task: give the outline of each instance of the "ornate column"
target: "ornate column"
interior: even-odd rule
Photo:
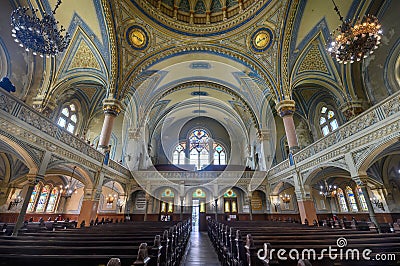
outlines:
[[[254,160],[258,159],[258,163],[257,161],[255,161],[255,170],[266,171],[268,170],[270,165],[268,165],[269,163],[272,159],[272,155],[275,150],[271,150],[275,148],[274,144],[272,147],[270,142],[271,138],[271,134],[270,130],[266,129],[262,129],[258,131],[258,140],[260,144],[261,148],[261,150],[260,148],[261,154],[259,154],[258,158],[254,158]],[[258,165],[258,169],[257,170],[257,165]]]
[[[147,221],[148,208],[150,200],[151,200],[151,195],[148,193],[146,193],[145,197],[146,199],[145,206],[144,221]]]
[[[215,221],[218,221],[218,199],[217,197],[214,201],[215,207]]]
[[[184,205],[184,196],[180,196],[180,221],[183,221],[183,217]]]
[[[101,134],[99,140],[98,147],[104,150],[108,149],[108,147],[112,132],[113,128],[114,121],[117,116],[121,111],[122,110],[120,101],[117,100],[112,98],[109,98],[104,100],[103,105],[103,110],[105,115],[102,129]]]
[[[22,225],[26,214],[28,205],[33,191],[35,186],[42,180],[44,179],[44,175],[29,175],[27,176],[28,182],[28,188],[25,197],[24,195],[24,200],[21,209],[16,223],[12,234],[13,236],[17,236],[18,232]]]
[[[252,191],[250,191],[248,192],[249,208],[249,213],[250,221],[254,220],[253,219],[252,212]]]
[[[276,105],[276,109],[283,120],[285,131],[289,147],[289,151],[291,151],[294,153],[299,150],[295,126],[293,118],[293,115],[295,111],[295,102],[292,100],[282,100]]]
[[[102,191],[95,188],[84,188],[84,196],[81,207],[79,216],[78,217],[78,225],[79,227],[84,220],[85,222],[85,226],[89,224],[91,220],[95,220],[97,213],[101,192]]]
[[[381,232],[378,221],[377,222],[375,211],[370,199],[370,194],[367,188],[368,180],[368,176],[360,176],[356,177],[352,177],[352,179],[355,181],[357,185],[359,185],[364,195],[365,200],[368,207],[369,216],[372,223],[374,223],[377,228],[379,233],[381,233]]]
[[[316,210],[313,199],[311,197],[311,190],[309,186],[305,186],[302,182],[301,172],[297,169],[296,164],[294,164],[295,171],[294,176],[295,193],[297,201],[300,216],[301,220],[301,223],[305,223],[306,218],[307,220],[309,225],[313,225],[314,220],[318,221]]]

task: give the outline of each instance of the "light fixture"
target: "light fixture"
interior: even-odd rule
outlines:
[[[282,195],[280,195],[280,197],[283,203],[288,204],[290,203],[291,199],[290,195],[286,194]]]
[[[326,180],[324,180],[324,186],[322,185],[320,186],[320,190],[319,194],[325,197],[326,198],[330,198],[335,197],[337,191],[337,187],[336,185],[328,184]]]
[[[39,54],[41,57],[46,56],[54,56],[66,49],[70,41],[70,36],[67,31],[63,37],[62,32],[66,31],[62,25],[58,31],[59,20],[58,22],[54,17],[57,9],[62,1],[58,0],[56,6],[50,15],[44,11],[41,20],[37,15],[39,10],[27,7],[19,7],[11,13],[12,36],[17,43],[27,51],[32,50],[33,54],[35,55]],[[27,14],[31,10],[31,15]]]
[[[375,206],[379,208],[383,211],[385,210],[383,204],[383,202],[382,202],[377,198],[375,196],[372,198],[370,198],[371,203],[375,205]]]
[[[374,52],[374,50],[378,48],[382,35],[381,25],[376,17],[372,15],[367,15],[361,20],[357,21],[355,25],[351,27],[351,23],[349,20],[345,20],[341,15],[336,3],[332,0],[334,5],[334,9],[343,23],[335,30],[339,32],[337,36],[335,31],[332,32],[330,41],[328,45],[328,51],[332,57],[336,59],[340,63],[346,64],[361,60]]]
[[[74,166],[73,169],[72,173],[67,185],[63,187],[62,185],[60,186],[61,190],[60,191],[61,195],[65,197],[66,198],[70,198],[75,192],[75,194],[77,193],[77,189],[76,184],[72,190],[72,182],[75,170],[76,170],[76,166]]]
[[[18,205],[18,204],[22,202],[23,198],[19,195],[13,199],[10,203],[8,210],[10,210]]]
[[[112,186],[111,193],[109,193],[108,198],[107,196],[106,201],[107,205],[112,205],[116,197],[117,198],[118,196],[115,192],[114,194],[114,189],[115,181],[113,181]]]

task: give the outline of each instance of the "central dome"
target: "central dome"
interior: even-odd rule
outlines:
[[[136,1],[130,0],[135,5],[147,16],[157,23],[175,32],[193,36],[209,36],[230,31],[242,25],[259,14],[272,0],[140,0]]]

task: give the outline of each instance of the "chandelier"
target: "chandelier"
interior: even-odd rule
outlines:
[[[290,195],[286,194],[282,195],[280,195],[280,197],[283,203],[288,204],[290,203],[291,199]]]
[[[61,195],[65,197],[66,198],[70,198],[74,193],[77,194],[77,189],[76,184],[73,189],[72,183],[73,177],[76,169],[76,165],[75,167],[74,165],[72,173],[67,185],[65,186],[60,185],[60,191]]]
[[[320,190],[319,194],[325,197],[326,198],[330,198],[335,197],[337,190],[336,192],[337,187],[336,185],[328,184],[326,180],[324,180],[324,186],[322,185],[320,186]]]
[[[334,9],[343,23],[335,30],[340,32],[336,37],[334,30],[331,34],[331,39],[328,47],[328,51],[332,57],[336,59],[340,63],[346,64],[361,60],[374,52],[374,50],[378,48],[382,35],[381,25],[376,17],[372,15],[367,15],[353,26],[351,26],[350,21],[346,20],[342,17],[338,8],[334,1],[332,0],[334,5]]]
[[[62,1],[58,0],[52,14],[43,13],[42,19],[38,18],[36,14],[39,10],[37,9],[32,9],[31,15],[28,14],[30,7],[19,7],[11,13],[12,36],[15,42],[19,43],[19,46],[24,47],[26,51],[32,50],[34,55],[39,54],[42,58],[45,54],[46,57],[52,56],[53,57],[66,49],[70,41],[70,36],[67,31],[63,37],[62,32],[67,30],[65,30],[62,25],[59,31],[57,25],[59,22],[54,17],[58,8]]]
[[[111,194],[110,192],[107,198],[106,197],[106,202],[109,207],[111,207],[114,202],[114,200],[119,196],[115,193],[113,192],[115,192],[114,189],[115,181],[113,181],[112,185]]]

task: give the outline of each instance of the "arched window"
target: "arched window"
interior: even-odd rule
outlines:
[[[338,188],[337,191],[337,198],[339,203],[340,211],[343,212],[348,212],[348,209],[344,194],[342,189],[340,188]]]
[[[59,189],[56,187],[52,189],[48,202],[46,210],[46,212],[54,212],[58,198],[59,193]]]
[[[184,164],[185,162],[185,149],[186,145],[184,142],[179,144],[175,147],[173,154],[173,164]]]
[[[224,193],[224,209],[225,213],[237,213],[237,198],[236,193],[232,190],[231,189]]]
[[[226,165],[226,154],[225,150],[220,144],[216,143],[214,143],[214,165]]]
[[[334,111],[326,106],[323,106],[321,109],[319,121],[320,127],[322,132],[324,136],[328,135],[329,133],[335,130],[339,127],[338,123],[336,119]]]
[[[77,121],[76,107],[75,105],[71,103],[63,108],[60,115],[57,123],[60,127],[64,128],[71,133],[74,133],[76,127]]]
[[[47,203],[50,187],[47,185],[42,188],[38,201],[36,209],[36,212],[44,212],[45,208],[45,204]]]
[[[40,189],[40,184],[38,183],[34,188],[34,189],[31,195],[27,209],[28,212],[33,212],[34,210],[36,200],[38,192]]]
[[[358,208],[356,200],[352,189],[348,186],[346,188],[346,192],[351,211],[356,212],[358,212]]]
[[[361,187],[357,185],[356,190],[359,203],[361,207],[361,210],[364,211],[368,211],[368,207],[363,193]]]
[[[160,213],[162,214],[166,214],[173,213],[174,211],[174,198],[175,196],[173,191],[170,190],[172,189],[168,189],[164,190],[161,196],[160,207]]]
[[[190,164],[192,164],[196,165],[197,170],[199,170],[203,167],[207,166],[209,163],[209,144],[208,146],[209,137],[208,133],[203,129],[197,129],[193,131],[189,137],[190,149]]]

